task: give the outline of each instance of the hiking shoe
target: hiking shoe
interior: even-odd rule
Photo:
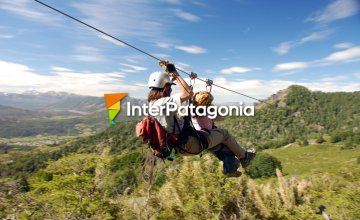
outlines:
[[[256,155],[256,151],[253,149],[249,150],[248,149],[245,153],[245,157],[240,159],[240,162],[242,166],[244,169],[249,166],[249,165],[253,159],[254,159]]]

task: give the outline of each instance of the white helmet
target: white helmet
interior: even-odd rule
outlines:
[[[170,79],[169,75],[167,73],[163,72],[155,72],[150,75],[148,83],[149,88],[164,88],[167,83],[169,83],[173,85],[175,85]]]

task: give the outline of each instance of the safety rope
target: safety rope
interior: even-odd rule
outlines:
[[[47,4],[43,2],[38,0],[33,0],[36,2],[52,10],[65,16],[82,24],[94,30],[103,34],[104,35],[124,44],[125,45],[130,47],[158,61],[163,61],[163,59],[161,59],[129,43],[118,38],[87,23],[66,13]],[[231,89],[226,88],[217,84],[213,83],[212,85],[219,88],[229,91],[257,101],[262,102],[267,102],[259,99],[245,94]],[[177,70],[183,73],[184,73],[190,77],[191,75],[192,74],[180,68],[176,67]],[[195,78],[205,83],[207,83],[207,79],[203,79],[201,78],[197,77]]]

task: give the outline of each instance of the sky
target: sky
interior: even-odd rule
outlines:
[[[170,60],[183,69],[197,73],[203,79],[210,78],[217,84],[263,100],[274,93],[293,84],[303,85],[314,91],[323,91],[327,92],[360,90],[360,0],[325,0],[307,1],[285,0],[270,1],[266,0],[117,0],[66,0],[62,1],[42,0],[49,4],[119,38],[163,59]],[[132,97],[145,98],[148,91],[147,84],[148,76],[153,72],[161,70],[156,61],[128,47],[46,8],[32,0],[0,0],[0,92],[14,92],[18,93],[34,90],[42,92],[51,91],[62,91],[85,95],[101,96],[105,93],[126,92]],[[217,101],[250,101],[239,95],[214,87],[212,91]],[[203,82],[194,80],[195,91],[206,90]]]

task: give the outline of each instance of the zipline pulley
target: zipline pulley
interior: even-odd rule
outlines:
[[[211,93],[213,82],[214,81],[210,79],[206,79],[205,81],[206,85],[206,91],[207,91]]]
[[[196,78],[197,78],[197,74],[193,72],[191,72],[189,76],[190,78],[190,86],[193,87],[194,87]]]

